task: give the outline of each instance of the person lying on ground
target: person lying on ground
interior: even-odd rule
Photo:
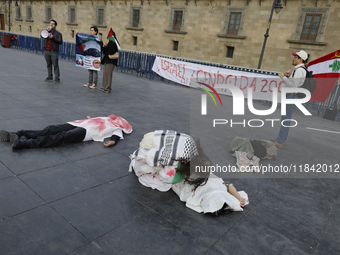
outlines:
[[[203,151],[198,140],[196,141],[189,135],[170,130],[157,130],[153,132],[145,134],[141,142],[138,150],[134,151],[130,156],[131,162],[129,171],[133,170],[138,177],[140,183],[147,187],[164,192],[172,189],[179,197],[181,201],[186,202],[186,206],[197,212],[212,213],[219,214],[222,210],[229,209],[236,211],[243,211],[242,207],[250,202],[246,193],[242,191],[238,192],[232,184],[224,181],[208,171],[196,171],[194,166],[200,166],[200,169],[211,165],[211,161]]]
[[[12,148],[13,150],[17,150],[27,148],[44,148],[57,146],[61,144],[73,143],[85,141],[98,141],[103,142],[105,138],[110,138],[110,141],[105,142],[103,146],[108,147],[117,143],[120,139],[124,139],[123,132],[129,135],[132,131],[132,126],[123,118],[113,114],[107,117],[101,117],[91,118],[91,116],[87,116],[87,119],[73,121],[58,125],[50,125],[41,130],[20,130],[16,132],[10,132],[3,130],[0,131],[0,140],[4,142],[9,142],[13,143]]]

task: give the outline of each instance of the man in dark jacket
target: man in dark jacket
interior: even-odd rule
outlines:
[[[58,63],[58,59],[59,45],[63,43],[62,34],[58,31],[56,30],[57,24],[58,23],[54,20],[50,20],[50,25],[47,29],[49,33],[48,37],[44,39],[44,42],[43,46],[45,50],[44,53],[45,59],[47,64],[48,76],[45,80],[47,82],[53,81],[52,68],[52,64],[54,67],[54,74],[55,78],[54,83],[59,83],[60,81],[60,72]]]

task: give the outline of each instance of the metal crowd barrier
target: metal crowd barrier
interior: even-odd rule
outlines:
[[[256,73],[275,75],[279,74],[276,72],[255,69],[210,62],[200,61],[183,58],[175,58],[170,56],[153,54],[142,52],[136,52],[125,50],[121,52],[118,61],[118,66],[114,69],[123,72],[136,72],[136,76],[142,76],[144,75],[150,79],[157,77],[164,81],[165,79],[152,71],[153,64],[157,56],[160,57],[198,64],[216,67],[219,68],[235,70]],[[44,53],[43,44],[43,40],[44,39],[25,35],[17,34],[0,31],[0,42],[2,45],[2,34],[13,35],[17,36],[17,40],[11,42],[11,48],[15,48],[30,51],[37,53]],[[309,102],[305,105],[308,109],[317,111],[317,114],[324,114],[325,110],[331,107],[335,101],[335,107],[340,108],[340,84],[337,84],[326,101],[325,103],[317,102]],[[61,59],[75,60],[76,50],[76,43],[64,42],[60,47],[59,55]],[[340,110],[337,116],[339,121]]]
[[[324,103],[311,101],[306,104],[307,109],[314,110],[316,111],[319,116],[319,114],[323,115],[327,109],[331,108],[332,107],[339,109],[337,116],[338,121],[340,118],[340,108],[339,110],[340,104],[340,84],[336,84],[334,88],[331,93],[327,99]]]

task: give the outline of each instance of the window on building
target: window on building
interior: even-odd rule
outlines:
[[[98,9],[97,24],[100,25],[104,25],[104,9],[100,9],[102,8]]]
[[[231,7],[233,8],[227,8],[226,14],[225,16],[223,29],[221,34],[218,34],[219,37],[236,37],[241,39],[245,39],[247,37],[242,34],[245,17],[247,9],[248,8],[237,8]]]
[[[305,20],[301,34],[301,40],[315,40],[317,36],[319,28],[322,15],[320,14],[306,14]]]
[[[74,30],[71,30],[71,37],[74,38],[75,32]]]
[[[132,28],[133,27],[139,27],[140,17],[140,10],[136,9],[134,9],[133,12]]]
[[[173,22],[173,30],[178,31],[180,31],[182,26],[183,16],[183,11],[181,10],[176,10],[174,11]]]
[[[29,26],[29,31],[32,32],[32,26]]]
[[[307,7],[305,8],[301,8],[300,16],[298,20],[297,25],[296,31],[293,35],[291,41],[289,38],[288,41],[290,43],[294,43],[297,41],[305,41],[305,43],[310,43],[313,45],[315,41],[324,45],[328,43],[321,41],[326,38],[324,38],[324,32],[326,25],[327,20],[330,13],[330,8],[313,8]]]
[[[133,36],[133,45],[136,46],[137,46],[137,37]]]
[[[227,47],[227,53],[226,57],[229,58],[233,58],[234,51],[234,47],[228,46]]]
[[[69,23],[76,23],[76,8],[72,6],[70,6],[69,9]]]
[[[26,6],[26,19],[28,20],[32,20],[32,11],[31,6]]]
[[[173,51],[178,51],[179,42],[177,41],[173,41]]]
[[[50,6],[46,6],[45,9],[45,21],[49,21],[48,22],[52,19],[52,8]]]
[[[229,20],[227,34],[232,34],[237,35],[240,27],[241,15],[243,14],[240,12],[231,12],[230,14],[230,18]]]
[[[21,25],[19,25],[19,31],[21,31]]]
[[[20,6],[17,6],[15,7],[16,11],[16,19],[21,19],[21,13]]]

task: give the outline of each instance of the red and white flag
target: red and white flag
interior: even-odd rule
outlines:
[[[308,65],[308,70],[313,71],[313,75],[317,81],[317,87],[311,97],[311,101],[325,102],[332,91],[338,80],[340,76],[340,49],[312,61]]]

